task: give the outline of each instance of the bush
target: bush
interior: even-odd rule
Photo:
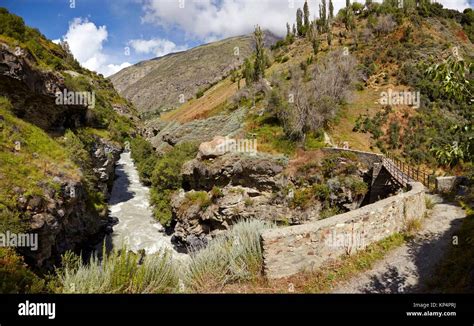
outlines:
[[[182,187],[181,170],[182,165],[187,161],[195,157],[197,153],[197,145],[193,143],[184,143],[176,145],[171,151],[158,158],[152,173],[151,178],[152,189],[151,194],[151,204],[154,205],[154,216],[163,226],[169,226],[172,218],[170,206],[170,199],[172,192]]]
[[[131,156],[136,164],[137,169],[139,173],[140,179],[144,184],[149,185],[151,184],[151,177],[156,164],[158,159],[158,157],[150,143],[141,137],[136,137],[130,141]]]
[[[46,292],[45,282],[28,269],[27,265],[24,262],[22,257],[16,254],[14,250],[10,248],[0,248],[0,293],[5,294],[14,294],[37,293]]]
[[[247,221],[242,221],[233,226],[231,230],[224,235],[219,236],[212,240],[207,247],[197,252],[191,253],[191,260],[185,271],[184,276],[185,284],[193,291],[214,291],[221,288],[225,285],[233,282],[246,281],[258,278],[262,270],[263,258],[260,240],[260,232],[266,229],[274,227],[269,223],[257,220],[249,220]]]
[[[107,255],[104,248],[104,259],[100,260],[94,257],[86,264],[73,255],[69,254],[63,256],[63,268],[57,271],[59,286],[56,292],[69,293],[84,293],[84,294],[95,293],[167,293],[176,291],[178,284],[177,267],[174,263],[170,251],[164,251],[143,257],[139,254],[136,254],[123,248],[122,250],[114,250],[111,254]]]

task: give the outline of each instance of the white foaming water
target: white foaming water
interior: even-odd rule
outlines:
[[[119,223],[113,227],[114,232],[110,235],[113,248],[120,249],[124,246],[135,252],[144,248],[147,254],[152,254],[163,249],[170,249],[174,255],[183,255],[177,253],[171,244],[170,237],[161,232],[162,226],[153,218],[152,211],[149,202],[149,188],[142,185],[139,180],[139,176],[129,151],[121,154],[116,169],[116,177],[109,202],[109,210],[112,217],[118,218]]]

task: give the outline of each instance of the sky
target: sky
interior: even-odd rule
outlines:
[[[0,7],[6,7],[9,11],[22,17],[29,26],[36,27],[47,37],[56,42],[67,40],[74,55],[83,66],[108,76],[126,67],[141,61],[188,49],[201,44],[229,37],[251,33],[257,24],[281,36],[286,33],[286,22],[294,23],[297,8],[303,6],[305,0],[0,0]],[[461,10],[474,6],[474,0],[437,0],[446,7]],[[320,0],[308,0],[311,16],[317,15],[317,10]],[[333,0],[336,12],[345,5],[345,0]]]

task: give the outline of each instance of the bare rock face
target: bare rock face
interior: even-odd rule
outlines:
[[[253,156],[243,154],[233,153],[217,157],[212,160],[202,160],[198,158],[185,163],[182,168],[183,186],[185,190],[195,189],[209,191],[214,186],[223,187],[229,184],[269,191],[272,190],[278,191],[286,180],[281,174],[286,164],[285,159],[260,154]]]
[[[87,195],[83,184],[78,181],[55,177],[56,187],[44,184],[42,196],[37,196],[27,200],[20,196],[19,205],[22,212],[22,216],[30,225],[28,232],[38,235],[38,246],[37,250],[27,249],[21,250],[27,262],[32,265],[43,270],[50,270],[63,252],[70,250],[76,250],[83,247],[87,242],[98,236],[107,223],[106,219],[100,215],[87,204]]]
[[[99,181],[97,186],[105,197],[108,198],[113,184],[115,173],[115,167],[116,163],[119,159],[122,148],[116,144],[101,138],[95,136],[96,140],[93,145],[92,153],[92,159],[94,166],[93,171],[97,176]]]

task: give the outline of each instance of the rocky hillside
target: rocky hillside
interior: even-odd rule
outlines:
[[[472,62],[474,55],[470,26],[474,23],[471,11],[460,13],[426,2],[419,6],[399,8],[390,1],[364,5],[355,3],[344,9],[330,22],[317,19],[295,33],[291,31],[258,59],[257,50],[237,73],[246,80],[245,85],[229,76],[201,94],[173,110],[147,120],[142,129],[143,143],[135,144],[135,155],[142,178],[151,185],[156,218],[166,225],[179,244],[200,245],[239,219],[258,218],[293,224],[326,217],[359,207],[370,190],[367,180],[367,169],[344,157],[331,157],[320,151],[326,144],[382,153],[390,152],[411,165],[431,168],[439,173],[468,173],[472,167],[472,110],[468,107],[472,97]],[[225,136],[236,139],[255,140],[258,156],[230,153],[209,158],[195,155],[197,150],[219,141],[225,146]],[[384,103],[383,95],[389,93],[404,96],[409,91],[420,97],[418,104],[392,101]],[[450,76],[453,69],[457,71],[453,87],[461,90],[455,95],[447,91],[442,76]],[[268,189],[264,187],[275,177],[286,181]],[[260,59],[264,62],[259,73],[255,73]],[[283,155],[287,163],[282,165],[278,158]],[[437,77],[429,73],[430,69],[439,71]]]
[[[235,37],[204,45],[185,51],[168,55],[139,63],[135,65],[122,70],[110,78],[116,89],[136,106],[140,112],[142,117],[146,119],[157,115],[161,112],[168,111],[178,107],[189,100],[196,97],[198,93],[208,89],[230,74],[232,70],[240,67],[245,59],[253,52],[253,39],[251,35]],[[277,38],[267,31],[265,41],[268,46],[275,43]]]
[[[19,249],[30,265],[44,271],[52,268],[66,250],[81,250],[101,239],[109,224],[106,202],[114,179],[114,169],[125,140],[135,133],[136,112],[132,105],[118,95],[109,81],[97,74],[82,68],[64,46],[57,45],[46,39],[40,32],[25,25],[22,19],[0,7],[0,233],[29,233],[38,234],[38,249],[24,248]],[[58,101],[58,93],[89,94],[93,100],[88,102]]]

